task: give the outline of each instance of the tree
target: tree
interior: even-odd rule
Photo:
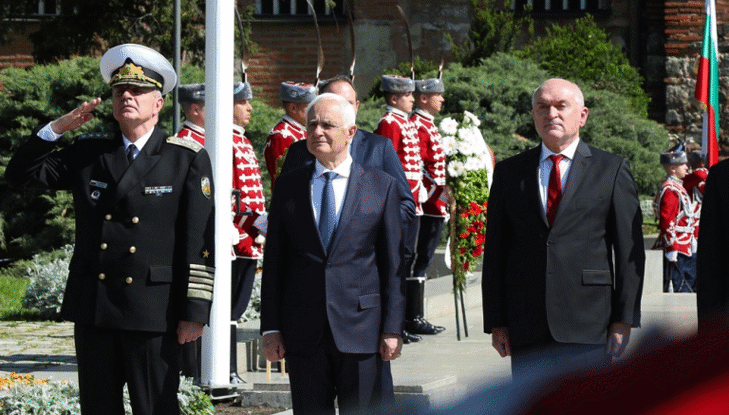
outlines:
[[[471,0],[473,11],[470,29],[468,33],[470,43],[464,46],[458,45],[447,35],[457,59],[465,66],[475,66],[479,64],[481,59],[489,57],[498,52],[512,52],[518,41],[528,42],[534,34],[533,20],[530,15],[531,5],[525,5],[521,16],[511,10],[512,0],[504,0],[502,8],[497,7],[495,0]]]

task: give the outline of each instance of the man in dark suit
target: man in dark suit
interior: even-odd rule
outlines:
[[[697,255],[697,303],[699,331],[704,332],[719,324],[723,327],[729,322],[729,262],[727,255],[729,244],[729,193],[729,161],[725,160],[714,165],[710,169],[706,180],[700,217],[700,225]]]
[[[376,168],[392,176],[397,180],[400,203],[400,212],[403,229],[408,229],[415,225],[414,221],[416,209],[414,200],[406,177],[398,156],[390,140],[382,136],[358,129],[357,130],[350,146],[350,153],[353,159],[362,166]],[[349,77],[340,75],[322,82],[320,91],[333,93],[341,96],[354,106],[356,113],[360,102]],[[314,162],[315,158],[307,149],[306,141],[293,143],[289,149],[280,174],[284,174],[297,168]],[[413,250],[408,250],[403,246],[403,260],[400,274],[404,281],[409,273],[407,267],[413,254]],[[418,341],[422,338],[415,333],[403,331],[403,340],[406,344],[412,341]],[[422,318],[423,324],[427,330],[431,332],[438,329]],[[422,296],[417,303],[423,303]]]
[[[383,363],[399,356],[402,343],[400,335],[404,314],[404,299],[399,274],[401,237],[398,190],[395,179],[379,170],[364,168],[352,160],[348,148],[356,132],[354,108],[343,97],[326,92],[315,99],[307,111],[307,147],[318,161],[279,177],[270,207],[268,237],[264,257],[261,302],[261,327],[263,350],[268,360],[276,361],[286,358],[289,370],[294,413],[334,413],[334,397],[338,401],[340,413],[351,413],[391,402],[393,396],[382,396],[384,391],[393,390],[383,385]]]
[[[578,85],[562,79],[549,79],[534,92],[532,112],[536,129],[542,140],[541,145],[497,164],[489,200],[482,286],[483,294],[484,331],[492,334],[492,344],[502,357],[510,355],[514,377],[535,374],[546,368],[563,368],[572,364],[599,366],[610,364],[611,357],[620,357],[628,342],[631,328],[640,324],[640,305],[645,257],[641,227],[642,219],[637,192],[627,160],[587,145],[579,137],[579,130],[586,124],[588,112]]]
[[[100,60],[101,73],[112,89],[113,114],[121,129],[115,134],[92,134],[80,137],[69,145],[56,150],[56,141],[66,132],[77,128],[92,118],[91,111],[102,101],[98,97],[46,125],[28,138],[9,162],[6,172],[8,182],[17,187],[72,190],[76,219],[75,251],[71,262],[61,314],[64,319],[73,321],[79,380],[81,409],[84,414],[124,415],[123,386],[127,384],[134,414],[179,414],[177,395],[179,376],[177,360],[179,344],[197,339],[209,318],[214,282],[212,170],[208,155],[201,145],[171,137],[156,126],[166,93],[173,89],[177,79],[173,68],[165,58],[154,50],[138,45],[126,44],[109,49]]]

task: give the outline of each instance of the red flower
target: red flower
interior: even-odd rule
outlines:
[[[463,254],[467,253],[468,249],[467,251],[467,248],[463,247],[460,248],[460,253]]]
[[[475,216],[479,215],[481,212],[482,211],[480,206],[475,202],[471,202],[468,211],[470,215]]]
[[[469,237],[469,233],[468,232],[463,232],[465,233],[461,233],[459,236],[460,239],[465,239]]]
[[[472,254],[474,257],[478,257],[482,255],[483,251],[483,247],[479,246],[478,246],[473,250]]]
[[[460,215],[461,217],[465,219],[468,218],[469,215],[467,211],[463,211]]]
[[[467,271],[469,270],[469,262],[464,262],[464,270]]]
[[[481,247],[485,242],[485,236],[483,233],[479,233],[475,238],[475,239],[474,243],[478,246]]]

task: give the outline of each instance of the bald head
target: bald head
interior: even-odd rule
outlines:
[[[336,77],[327,82],[321,90],[321,93],[332,93],[342,97],[352,105],[356,114],[360,103],[357,99],[357,94],[351,82],[348,78]]]
[[[546,81],[534,92],[532,113],[536,129],[546,147],[555,153],[560,153],[576,140],[579,136],[579,130],[585,125],[588,115],[588,110],[584,105],[584,99],[581,91],[577,85],[564,79],[551,79]]]

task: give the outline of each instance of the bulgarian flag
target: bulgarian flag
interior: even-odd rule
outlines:
[[[698,75],[695,93],[695,98],[705,105],[705,112],[703,120],[702,151],[707,157],[707,168],[718,162],[718,144],[719,116],[718,112],[719,106],[718,43],[715,0],[706,0],[706,10],[703,40],[702,55],[699,61]]]

